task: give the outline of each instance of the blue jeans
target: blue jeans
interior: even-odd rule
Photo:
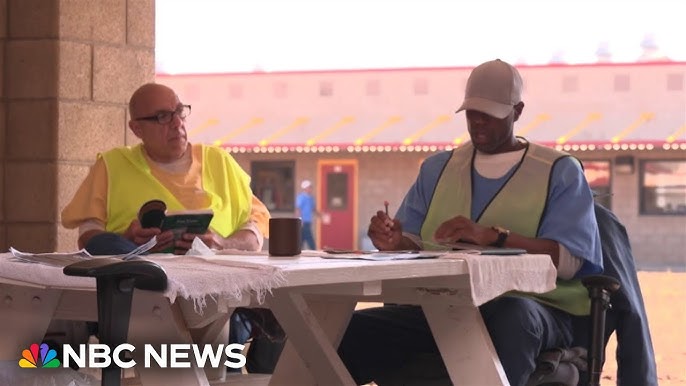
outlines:
[[[245,319],[238,313],[234,312],[231,316],[229,321],[230,325],[229,330],[229,339],[228,343],[232,344],[236,343],[244,345],[249,339],[251,335],[252,331],[252,326],[249,320]],[[227,368],[227,372],[241,372],[241,368],[235,369],[231,368]]]
[[[305,244],[307,248],[311,250],[315,250],[316,248],[315,242],[312,229],[312,223],[310,222],[303,222],[302,225],[302,240]]]
[[[117,234],[108,232],[99,234],[92,237],[88,242],[85,249],[93,255],[108,255],[125,254],[133,250],[138,247],[135,243]],[[251,326],[250,321],[242,319],[237,313],[231,314],[230,322],[229,343],[236,343],[245,344],[249,338],[251,333]],[[89,323],[89,328],[94,336],[97,334],[97,323]],[[235,371],[232,368],[228,371]],[[235,370],[240,372],[240,368]]]
[[[266,335],[262,331],[276,332],[278,328],[272,323],[277,323],[269,310],[261,309],[259,314],[254,314],[243,308],[239,308],[235,310],[230,319],[229,344],[236,343],[244,344],[251,339],[250,347],[247,353],[245,369],[250,373],[259,373],[272,374],[285,344],[285,337],[279,337],[279,339],[273,339]],[[240,372],[242,369],[226,369],[230,372]],[[279,326],[278,330],[283,331]],[[259,316],[264,314],[264,318]]]
[[[89,240],[85,247],[86,250],[92,255],[110,255],[125,254],[134,250],[138,245],[118,234],[108,232],[104,233],[101,233],[94,236]]]
[[[85,249],[92,255],[115,255],[128,253],[135,249],[138,245],[118,234],[107,232],[94,235],[86,244]],[[98,336],[98,322],[86,322],[89,334],[92,335]]]
[[[356,382],[362,384],[374,381],[378,384],[451,384],[450,380],[421,307],[404,305],[388,305],[384,307],[355,311],[338,349],[341,358]],[[530,299],[513,297],[503,297],[491,301],[481,306],[480,311],[509,381],[512,386],[525,385],[535,368],[535,359],[541,351],[552,348],[569,346],[572,341],[571,316],[564,312],[544,306]]]

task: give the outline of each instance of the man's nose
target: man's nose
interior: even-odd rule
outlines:
[[[174,128],[180,128],[184,122],[184,119],[180,117],[180,115],[176,112],[172,114],[172,121],[171,121],[173,129]]]
[[[485,115],[480,113],[475,113],[477,114],[473,114],[473,115],[471,118],[472,123],[479,125],[483,125],[485,123],[486,119]]]

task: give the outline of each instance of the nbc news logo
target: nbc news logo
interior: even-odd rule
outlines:
[[[47,368],[70,367],[70,363],[75,364],[79,367],[96,368],[106,368],[113,362],[120,368],[130,368],[136,365],[136,361],[132,359],[130,355],[122,355],[126,352],[132,353],[137,349],[133,345],[125,343],[112,347],[105,344],[96,343],[92,344],[79,344],[77,350],[68,344],[62,345],[62,362],[57,357],[57,352],[45,343],[40,344],[35,343],[30,345],[29,349],[24,349],[18,363],[20,368]],[[202,369],[206,365],[216,368],[223,366],[234,368],[240,368],[245,365],[246,359],[242,352],[245,346],[241,344],[198,345],[194,344],[163,344],[156,346],[145,344],[142,349],[143,357],[143,367],[148,368],[155,366],[162,368],[189,368],[193,365]]]
[[[55,368],[60,367],[61,363],[57,358],[57,354],[55,350],[50,348],[47,344],[43,343],[39,345],[35,343],[30,345],[29,349],[23,349],[22,356],[18,363],[21,368],[37,368],[41,367],[46,368]]]

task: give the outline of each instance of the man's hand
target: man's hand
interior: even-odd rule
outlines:
[[[246,230],[240,230],[225,238],[210,230],[203,234],[184,233],[179,240],[174,241],[174,254],[184,254],[191,248],[193,240],[197,237],[202,240],[207,247],[217,250],[226,249],[234,249],[250,251],[255,251],[259,250],[259,244],[256,236],[252,231]]]
[[[492,244],[496,241],[498,236],[497,232],[489,227],[485,227],[478,224],[463,216],[458,216],[444,222],[439,226],[434,235],[434,241],[441,243],[466,242],[484,246]]]
[[[377,211],[376,215],[371,218],[370,224],[368,230],[368,235],[375,247],[381,250],[397,250],[401,249],[403,238],[402,231],[402,227],[399,220],[390,218],[384,211]]]
[[[153,236],[157,236],[157,244],[149,252],[159,252],[171,246],[173,241],[173,235],[172,231],[161,232],[159,228],[154,227],[148,228],[143,228],[138,219],[134,219],[130,224],[123,236],[138,245],[141,245],[149,241]]]
[[[202,234],[186,233],[182,234],[180,238],[174,242],[174,254],[185,254],[192,246],[192,242],[196,237],[200,239],[206,246],[212,249],[223,249],[223,244],[224,238],[223,238],[214,232],[208,229],[206,233]]]

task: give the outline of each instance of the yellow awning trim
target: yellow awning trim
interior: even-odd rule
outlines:
[[[361,145],[365,142],[374,137],[384,130],[402,121],[403,118],[399,116],[390,117],[383,123],[363,136],[355,140],[354,143],[356,145]]]
[[[556,139],[557,144],[563,144],[571,138],[576,135],[592,123],[601,119],[602,119],[602,114],[595,112],[587,114],[583,121],[578,124],[573,128],[563,135]]]
[[[289,132],[309,122],[309,118],[305,117],[299,117],[294,120],[287,126],[279,130],[268,137],[263,139],[259,141],[259,146],[265,146],[277,139],[283,136]]]
[[[639,117],[639,118],[617,135],[611,138],[610,142],[615,143],[619,142],[626,136],[637,129],[640,125],[653,119],[655,114],[651,112],[643,112]]]
[[[666,140],[668,143],[672,143],[676,141],[681,135],[683,141],[684,137],[682,136],[686,136],[686,124],[685,124],[667,137]]]
[[[204,122],[188,131],[187,135],[190,137],[199,134],[213,126],[215,126],[219,124],[219,119],[214,118],[210,118]]]
[[[403,145],[409,145],[430,131],[439,126],[449,121],[451,116],[446,115],[442,115],[427,124],[407,138],[403,140]]]
[[[551,119],[551,116],[545,113],[537,115],[534,119],[525,126],[517,131],[515,135],[521,136],[525,136],[531,131],[537,127],[542,123],[547,121]]]
[[[336,131],[345,126],[354,122],[355,118],[351,116],[341,118],[338,122],[311,138],[306,141],[306,146],[311,146],[334,133]]]
[[[219,146],[227,142],[231,139],[250,129],[263,123],[264,119],[259,117],[255,117],[243,125],[237,128],[225,135],[221,137],[213,142],[214,145]]]

